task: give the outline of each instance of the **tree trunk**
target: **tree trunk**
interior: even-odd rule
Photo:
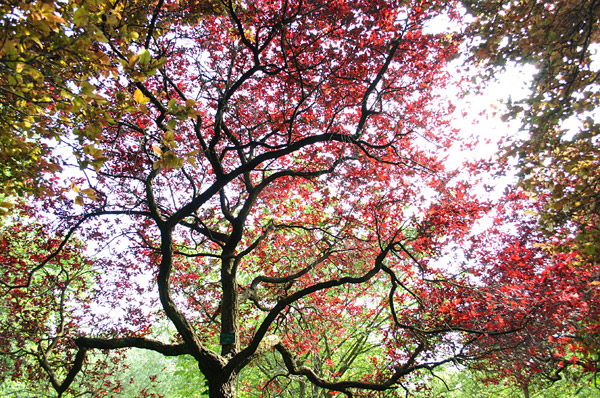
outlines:
[[[528,385],[526,385],[522,387],[524,398],[529,398],[530,396]]]
[[[208,387],[209,385],[209,398],[235,398],[235,387],[237,379],[237,375],[232,375],[226,379],[219,377],[214,380],[209,380]]]
[[[221,279],[222,291],[221,322],[221,334],[233,335],[234,342],[222,344],[221,356],[226,356],[239,352],[238,321],[238,313],[239,309],[238,296],[238,286],[233,268],[233,260],[229,255],[222,263]]]

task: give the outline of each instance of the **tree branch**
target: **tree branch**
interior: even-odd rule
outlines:
[[[101,338],[79,337],[75,339],[75,343],[78,347],[88,349],[109,349],[132,348],[137,348],[151,350],[162,354],[166,356],[177,356],[190,354],[190,351],[186,345],[187,344],[166,344],[162,342],[141,337],[109,338]]]

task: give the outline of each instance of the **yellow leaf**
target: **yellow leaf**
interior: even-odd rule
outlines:
[[[50,22],[54,24],[58,24],[58,23],[62,24],[66,23],[66,20],[63,18],[59,16],[52,14],[46,16],[46,19]],[[59,29],[55,28],[54,31],[56,31]]]
[[[104,164],[108,159],[108,158],[101,156],[102,157],[95,158],[91,163],[95,170],[98,171]]]
[[[157,156],[161,156],[162,155],[162,151],[160,147],[157,145],[152,145],[152,149],[153,151]]]
[[[133,68],[140,60],[140,56],[139,54],[135,54],[129,59],[128,66],[129,68]]]
[[[86,25],[89,19],[89,15],[88,10],[84,7],[79,7],[73,15],[73,20],[76,26],[80,27]]]
[[[78,193],[80,190],[79,186],[73,182],[71,182],[71,188],[74,192]]]
[[[165,57],[159,58],[161,59],[156,60],[156,63],[153,63],[153,67],[159,69],[161,68],[167,63],[167,59]]]
[[[15,205],[13,203],[7,202],[0,202],[0,208],[9,209],[14,207]]]
[[[77,196],[75,199],[75,203],[82,206],[84,205],[83,197],[81,196]]]
[[[173,130],[169,130],[165,133],[164,140],[166,143],[170,143],[174,141],[175,137],[175,134]]]
[[[149,102],[149,98],[144,95],[140,89],[137,89],[134,93],[134,100],[142,105],[143,105]]]
[[[109,40],[108,39],[102,32],[96,32],[94,35],[94,39],[99,42],[104,43],[108,43]]]
[[[187,162],[193,166],[195,169],[197,166],[197,161],[196,156],[199,152],[199,150],[197,149],[189,152],[185,155],[186,157]]]
[[[162,168],[169,170],[172,169],[177,169],[182,167],[183,163],[183,159],[180,158],[175,155],[172,151],[167,151],[169,152],[166,152],[161,160],[162,164],[161,163]]]
[[[195,168],[197,167],[197,162],[196,157],[192,156],[187,156],[187,160],[190,165]]]
[[[29,67],[23,71],[25,73],[33,78],[39,84],[43,83],[44,79],[44,75],[38,70],[34,68]]]
[[[89,188],[81,190],[81,193],[85,194],[89,198],[94,201],[96,201],[97,198],[96,193],[92,188]]]
[[[30,39],[34,41],[42,50],[44,47],[39,38],[40,37],[34,36],[30,36]]]

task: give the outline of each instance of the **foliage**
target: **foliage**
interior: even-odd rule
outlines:
[[[64,133],[68,118],[63,118],[57,123],[55,109],[71,110],[85,118],[87,111],[80,112],[84,104],[95,100],[87,80],[94,71],[94,65],[103,62],[92,50],[91,44],[98,39],[92,32],[83,32],[73,24],[74,5],[64,1],[5,1],[0,6],[0,99],[0,153],[3,169],[0,175],[0,187],[2,194],[21,195],[30,193],[43,194],[48,187],[41,174],[59,171],[60,166],[56,158],[52,157],[46,142],[39,142],[51,138],[57,138]],[[87,6],[82,2],[81,7]]]
[[[524,392],[515,386],[503,383],[483,383],[480,379],[485,378],[485,374],[454,367],[447,367],[435,372],[435,376],[430,376],[427,390],[416,395],[416,397],[470,398],[505,397],[515,397],[524,396]],[[589,380],[581,381],[574,381],[567,378],[560,381],[529,388],[528,393],[531,398],[577,397],[584,398],[591,398],[597,396],[597,390],[593,385],[593,381]]]
[[[598,261],[596,250],[598,243],[597,225],[598,221],[597,189],[598,141],[597,109],[600,104],[598,81],[600,66],[597,59],[600,37],[598,26],[600,12],[595,1],[526,1],[518,3],[501,1],[482,3],[466,2],[479,21],[471,27],[477,46],[475,56],[485,62],[491,74],[508,62],[530,63],[538,67],[528,96],[510,103],[508,116],[522,121],[524,130],[530,134],[526,139],[513,142],[509,154],[518,156],[523,188],[545,198],[546,204],[541,219],[542,224],[550,234],[558,233],[567,236],[576,228],[578,232],[574,243],[580,251],[586,252],[594,262]]]
[[[478,20],[468,28],[476,58],[492,73],[509,63],[533,64],[537,68],[528,97],[511,104],[510,116],[519,118],[531,136],[514,149],[519,155],[524,174],[528,174],[533,168],[542,167],[545,159],[549,161],[568,155],[571,146],[585,145],[594,146],[598,128],[593,118],[593,112],[599,106],[600,97],[597,91],[599,66],[595,56],[600,38],[598,27],[600,12],[595,1],[582,1],[560,0],[540,2],[532,1],[512,2],[499,0],[488,2],[465,1],[465,4]],[[574,129],[581,128],[580,132],[569,132],[569,126],[564,126],[563,122],[570,119],[579,120]]]
[[[507,118],[518,118],[528,136],[523,140],[509,139],[507,156],[517,156],[522,187],[539,201],[539,206],[532,210],[539,214],[539,221],[546,238],[536,243],[552,256],[569,255],[575,258],[571,263],[569,272],[582,278],[589,287],[579,299],[588,303],[597,299],[599,253],[598,214],[598,107],[600,103],[598,84],[600,69],[598,58],[600,8],[596,1],[580,1],[559,0],[540,2],[532,1],[512,2],[504,1],[484,2],[464,2],[477,19],[468,32],[473,37],[474,55],[491,77],[508,63],[533,64],[537,69],[527,97],[510,102]],[[569,341],[575,339],[578,345],[586,345],[588,351],[599,353],[596,339],[590,337],[598,333],[597,319],[592,316],[573,326]]]
[[[140,17],[144,19],[147,5],[140,1],[114,2],[107,0],[79,0],[75,1],[45,0],[18,1],[8,0],[0,4],[0,157],[3,167],[0,177],[0,193],[8,195],[50,195],[54,182],[47,180],[62,168],[61,160],[51,153],[57,142],[63,142],[67,135],[75,135],[80,142],[87,145],[78,148],[91,164],[98,168],[106,158],[92,144],[102,136],[101,128],[116,123],[114,118],[128,106],[123,100],[116,108],[109,109],[109,103],[97,93],[97,88],[112,74],[116,76],[119,65],[118,60],[110,58],[103,50],[112,34],[119,36],[120,44],[125,46],[140,35]],[[211,12],[212,6],[195,5],[196,12]],[[149,70],[159,64],[155,61],[146,65]],[[194,6],[190,5],[190,11],[194,11]],[[80,129],[85,124],[87,129]]]
[[[381,303],[370,303],[371,308],[356,304],[365,293],[354,287],[350,290],[334,290],[329,293],[345,300],[342,307],[333,307],[335,313],[323,314],[322,310],[328,310],[314,302],[309,302],[308,307],[312,309],[306,312],[290,311],[289,318],[282,322],[281,329],[285,334],[285,343],[296,348],[297,360],[310,364],[310,367],[321,374],[348,379],[359,379],[364,375],[373,372],[375,358],[381,357],[383,353],[381,342],[381,328],[386,320],[382,315],[385,305]],[[331,392],[310,384],[303,378],[290,374],[281,358],[274,352],[269,352],[256,359],[240,376],[243,386],[239,392],[245,397],[325,397],[332,396]],[[361,319],[369,324],[356,323],[356,319]],[[366,290],[374,288],[371,285],[361,288]]]
[[[7,393],[12,389],[18,389],[18,396],[56,396],[50,391],[62,392],[68,388],[75,375],[70,363],[77,350],[73,340],[82,328],[94,323],[84,309],[89,306],[95,277],[91,260],[84,257],[82,242],[75,240],[65,243],[60,236],[56,237],[27,214],[31,209],[21,203],[13,215],[4,219],[0,229],[0,266],[3,290],[2,313],[0,320],[0,377],[9,387],[2,392]],[[85,363],[81,362],[78,371],[85,372],[86,378],[77,380],[77,390],[94,395],[111,388],[118,389],[107,377],[112,371],[109,356],[91,355]],[[21,289],[5,289],[14,284],[23,285]],[[37,266],[39,271],[34,273],[29,270]]]
[[[476,252],[466,270],[480,280],[485,288],[481,288],[478,293],[486,295],[490,298],[486,306],[489,311],[497,310],[499,306],[516,314],[526,307],[529,315],[520,322],[521,333],[503,336],[504,344],[509,350],[491,353],[488,360],[476,362],[472,368],[482,372],[479,379],[496,384],[503,382],[512,384],[526,391],[561,380],[566,373],[571,381],[576,381],[583,376],[581,371],[595,373],[598,366],[598,353],[595,342],[588,337],[598,332],[599,284],[594,277],[600,269],[597,264],[589,263],[586,256],[573,250],[567,252],[555,250],[540,230],[535,216],[538,212],[539,202],[526,202],[514,197],[498,207],[494,221],[498,225],[477,237]],[[504,301],[493,301],[494,293],[505,297]],[[511,224],[514,232],[501,231]],[[571,371],[570,366],[576,367],[580,373]],[[487,345],[487,341],[483,338],[479,344]]]
[[[415,376],[450,362],[497,359],[509,348],[523,359],[513,372],[520,375],[538,351],[520,351],[515,348],[542,346],[587,317],[577,309],[587,288],[593,290],[588,307],[593,314],[597,288],[577,273],[578,256],[551,252],[527,241],[533,228],[525,219],[516,235],[498,229],[474,238],[472,226],[497,206],[477,196],[475,184],[484,162],[467,164],[459,171],[445,169],[446,149],[460,137],[447,123],[454,104],[439,96],[449,79],[445,63],[458,51],[458,36],[429,30],[440,18],[460,19],[455,2],[375,0],[363,1],[186,1],[166,0],[115,2],[94,0],[57,2],[49,11],[68,52],[86,67],[72,69],[81,79],[50,72],[47,91],[62,85],[77,95],[61,93],[58,105],[30,111],[47,114],[42,127],[59,139],[54,154],[64,156],[63,171],[52,170],[51,193],[32,200],[26,211],[40,219],[23,231],[9,224],[2,280],[4,301],[35,318],[36,330],[8,335],[11,360],[23,353],[39,358],[40,366],[23,369],[31,380],[48,380],[59,397],[97,393],[87,384],[101,381],[116,394],[124,387],[112,370],[94,369],[89,352],[143,349],[193,362],[205,379],[210,398],[233,397],[237,386],[277,394],[285,380],[292,380],[291,390],[351,396],[396,396],[416,388]],[[264,372],[251,387],[238,380],[252,364]],[[38,64],[22,50],[8,63],[14,69]],[[509,196],[517,210],[499,207],[508,220],[528,200],[517,193]],[[32,25],[37,14],[9,5],[10,14]],[[153,336],[153,329],[166,321],[177,331],[170,336]],[[471,257],[469,262],[446,264],[453,253]],[[6,108],[6,120],[17,119],[16,109]],[[24,94],[35,100],[42,92],[28,88]],[[557,288],[572,289],[573,295],[561,296]],[[43,57],[39,67],[54,65]],[[64,318],[64,328],[52,326]],[[31,311],[18,305],[30,302]],[[555,314],[568,314],[566,322]]]
[[[121,387],[116,396],[125,398],[154,397],[182,398],[191,397],[199,398],[207,396],[204,380],[198,371],[196,362],[191,358],[185,356],[181,357],[169,358],[152,351],[132,349],[127,352],[124,364],[125,370],[117,376]]]

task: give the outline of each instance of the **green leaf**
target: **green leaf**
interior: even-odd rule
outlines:
[[[150,62],[151,58],[151,56],[148,50],[147,49],[143,49],[139,54],[139,63],[144,66],[148,64]]]
[[[87,24],[87,23],[89,19],[89,14],[88,10],[84,7],[79,7],[73,15],[73,20],[76,26],[81,27]]]

